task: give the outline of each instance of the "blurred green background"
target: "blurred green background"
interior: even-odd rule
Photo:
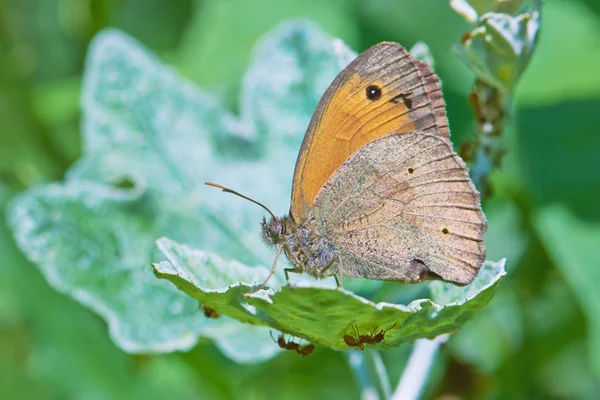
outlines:
[[[490,260],[507,256],[509,275],[490,306],[451,339],[437,361],[425,398],[556,399],[594,399],[600,396],[600,272],[600,134],[597,127],[600,108],[600,0],[547,0],[543,6],[541,40],[532,62],[518,86],[512,122],[505,139],[507,152],[502,169],[493,174],[494,195],[484,209],[490,220]],[[0,3],[0,208],[17,193],[33,185],[61,180],[65,170],[80,156],[79,99],[84,58],[90,39],[101,29],[114,26],[132,35],[189,79],[218,96],[235,111],[241,81],[257,39],[287,18],[303,16],[316,21],[327,34],[339,37],[358,52],[382,40],[395,40],[407,47],[424,40],[432,50],[444,88],[455,147],[471,137],[473,117],[466,100],[474,78],[451,48],[470,27],[441,0],[204,0],[159,1],[155,0],[6,0]],[[321,350],[304,359],[288,352],[259,365],[236,365],[206,341],[188,353],[157,356],[134,356],[123,353],[110,341],[105,323],[96,315],[50,288],[37,269],[16,250],[2,211],[0,225],[0,398],[71,399],[174,398],[357,398],[359,392],[343,353]],[[410,345],[383,353],[393,383],[397,381]]]

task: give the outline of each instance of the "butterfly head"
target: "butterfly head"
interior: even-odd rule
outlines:
[[[272,246],[276,246],[283,242],[285,236],[287,231],[286,223],[288,218],[279,218],[273,217],[268,221],[263,216],[262,227],[262,234],[264,242],[268,245]]]

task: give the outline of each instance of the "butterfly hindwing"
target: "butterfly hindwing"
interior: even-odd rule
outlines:
[[[446,138],[419,132],[392,134],[367,144],[355,152],[330,178],[319,192],[315,200],[314,209],[317,230],[328,238],[339,251],[341,262],[337,273],[349,277],[416,282],[428,279],[441,279],[459,284],[467,284],[473,280],[485,258],[483,239],[487,224],[480,207],[480,195],[469,179],[467,168]]]

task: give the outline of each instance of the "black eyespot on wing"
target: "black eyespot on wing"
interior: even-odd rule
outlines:
[[[374,101],[380,98],[382,94],[381,89],[377,86],[375,85],[371,85],[366,88],[366,96],[369,100]]]

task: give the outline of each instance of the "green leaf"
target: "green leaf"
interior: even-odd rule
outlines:
[[[454,354],[462,360],[475,365],[480,369],[488,373],[494,373],[508,357],[514,355],[519,351],[524,335],[523,314],[516,296],[511,290],[503,290],[509,287],[504,286],[498,290],[491,302],[486,308],[485,312],[477,314],[470,323],[454,334],[448,345]]]
[[[489,302],[499,283],[505,275],[504,260],[494,264],[487,263],[473,283],[463,288],[440,282],[432,284],[437,302],[427,299],[416,300],[405,306],[387,303],[376,304],[349,291],[306,282],[280,286],[281,281],[270,282],[278,287],[248,295],[269,271],[266,267],[248,267],[235,262],[226,262],[217,256],[162,238],[156,244],[169,260],[154,264],[157,275],[172,282],[180,289],[203,304],[231,317],[247,323],[268,326],[304,339],[310,342],[339,349],[349,349],[343,339],[344,335],[354,336],[355,328],[362,334],[391,328],[385,336],[385,342],[377,345],[382,348],[421,338],[430,338],[456,330]]]
[[[580,342],[574,342],[549,359],[539,371],[540,379],[544,384],[547,391],[555,398],[574,399],[595,399],[600,388],[600,382],[597,377],[589,368],[587,363],[588,351],[585,345]]]
[[[461,46],[456,47],[458,52],[479,78],[496,87],[511,91],[525,69],[531,57],[536,42],[540,24],[539,19],[539,10],[514,16],[508,14],[491,12],[484,14],[480,19],[477,27],[464,38]]]
[[[150,263],[157,257],[153,242],[161,227],[151,216],[161,211],[149,193],[145,192],[122,190],[91,182],[80,181],[61,185],[52,185],[33,190],[18,197],[9,215],[17,242],[31,260],[39,264],[48,281],[57,289],[70,295],[104,317],[108,321],[111,338],[127,352],[165,352],[189,348],[196,344],[198,335],[214,338],[221,349],[231,358],[240,362],[254,362],[274,355],[277,349],[269,338],[267,331],[245,326],[231,328],[232,321],[227,318],[207,320],[199,310],[198,303],[174,290],[171,286],[155,279],[151,272]]]
[[[468,22],[475,24],[479,18],[479,16],[488,12],[495,12],[511,14],[512,15],[522,6],[523,0],[450,0],[450,6]]]
[[[144,265],[149,266],[153,249],[152,242],[157,233],[158,226],[152,221],[155,208],[151,197],[140,192],[115,189],[91,182],[78,182],[70,184],[47,186],[31,190],[17,197],[9,214],[9,222],[13,229],[17,243],[32,261],[38,264],[48,281],[57,289],[71,295],[100,314],[108,321],[111,335],[117,344],[126,351],[165,351],[190,347],[195,344],[197,332],[205,323],[195,304],[164,285],[157,283]]]
[[[507,358],[513,356],[518,353],[525,334],[524,317],[519,300],[509,282],[499,288],[485,311],[476,315],[471,322],[455,333],[447,345],[456,357],[471,364],[476,365],[478,369],[490,373],[496,372]],[[488,221],[488,230],[485,237],[486,251],[487,256],[492,259],[505,255],[509,261],[507,267],[511,273],[519,266],[524,254],[530,245],[529,234],[521,226],[519,211],[513,202],[508,202],[506,198],[496,197],[489,200],[486,205],[486,217]],[[546,321],[549,315],[540,313],[539,306],[535,305],[536,314]],[[552,309],[548,312],[553,316],[557,315],[556,310]]]
[[[600,280],[598,249],[600,241],[600,224],[588,222],[580,219],[564,206],[548,206],[534,216],[534,226],[538,235],[545,246],[547,251],[566,281],[572,288],[589,321],[588,327],[589,355],[597,376],[600,377],[600,294],[597,285]]]
[[[191,394],[185,398],[199,397],[195,393],[210,394],[209,398],[216,398],[212,392],[213,383],[204,376],[200,377],[193,374],[189,365],[182,365],[182,359],[171,357],[146,357],[144,368],[138,368],[133,357],[122,352],[108,337],[105,323],[72,299],[62,295],[51,288],[34,265],[28,262],[15,246],[11,232],[6,225],[4,210],[13,193],[0,183],[0,252],[2,259],[0,266],[0,330],[2,337],[0,344],[0,398],[24,399],[75,398],[107,398],[114,399],[161,398],[185,391]],[[162,373],[156,375],[160,370],[155,365],[162,365]],[[179,372],[169,375],[164,370]],[[12,299],[10,303],[4,303],[7,298]]]

